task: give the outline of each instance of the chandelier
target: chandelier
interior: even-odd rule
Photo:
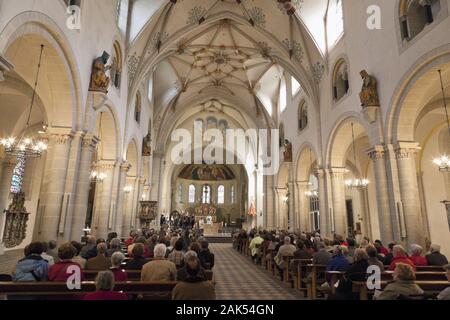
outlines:
[[[450,157],[446,155],[442,155],[439,157],[434,159],[433,162],[436,166],[438,166],[440,172],[449,172],[450,170]],[[441,88],[443,101],[443,104],[446,116],[447,124],[449,132],[449,136],[450,134],[450,121],[448,113],[445,95],[443,82],[441,70],[438,70],[439,75],[440,79]]]
[[[33,138],[28,136],[28,130],[30,126],[30,121],[38,83],[41,64],[44,47],[44,45],[41,45],[39,60],[34,87],[29,110],[28,115],[27,121],[24,129],[19,137],[9,137],[0,139],[0,143],[4,148],[6,155],[13,156],[23,158],[36,158],[40,157],[45,150],[47,150],[47,144],[42,140]]]
[[[353,179],[349,179],[345,181],[345,185],[350,189],[357,190],[363,190],[367,188],[370,182],[368,179],[364,178],[355,178]],[[351,123],[352,135],[352,142],[354,161],[355,166],[357,169],[356,151],[355,142],[354,129],[354,125],[355,124]]]

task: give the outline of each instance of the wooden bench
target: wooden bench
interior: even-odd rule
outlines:
[[[307,294],[308,298],[312,300],[316,300],[317,298],[317,290],[319,283],[319,279],[321,279],[325,280],[325,274],[327,266],[325,265],[308,264],[307,266],[306,264],[306,271],[309,278],[304,280],[308,280],[307,283]],[[310,282],[309,280],[310,278],[311,280]]]
[[[446,288],[450,285],[448,281],[416,281],[415,283],[423,290],[428,294],[436,294],[440,292]],[[374,290],[369,290],[365,281],[360,282],[352,282],[352,288],[353,292],[359,294],[359,300],[369,300],[369,294],[373,294]],[[380,285],[383,290],[387,285],[389,281],[381,281]]]
[[[127,273],[128,279],[128,281],[140,281],[141,277],[141,270],[123,270]],[[84,276],[86,281],[95,281],[95,279],[99,271],[105,271],[103,270],[84,270]],[[212,281],[213,277],[213,271],[209,270],[205,270],[206,276],[208,281]]]
[[[303,278],[306,273],[306,265],[310,264],[312,263],[312,259],[292,259],[290,269],[293,282],[293,285],[294,289],[299,290],[306,290],[306,288],[303,284],[302,282]]]
[[[444,272],[422,271],[418,271],[420,272],[416,272],[416,281],[446,281],[446,273]],[[342,279],[346,272],[338,271],[329,271],[325,274],[330,275],[331,279],[330,284],[332,294],[335,294],[336,290],[335,284]],[[389,282],[393,280],[393,273],[394,272],[390,271],[385,272],[381,273],[381,281]],[[367,276],[371,276],[370,272]]]
[[[91,281],[85,281],[81,283],[81,290],[69,290],[66,283],[62,282],[0,282],[0,295],[6,296],[7,298],[12,296],[17,297],[21,296],[45,298],[51,297],[53,299],[74,297],[81,298],[88,293],[96,291],[95,282]],[[145,295],[159,293],[159,299],[171,299],[171,292],[178,282],[145,282],[129,281],[127,282],[116,282],[114,290],[117,291],[121,291],[130,294],[141,294]]]

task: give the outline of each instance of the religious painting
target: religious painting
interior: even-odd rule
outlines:
[[[227,166],[219,165],[189,165],[183,169],[180,175],[180,178],[189,180],[210,181],[216,181],[231,180],[235,179],[233,172]]]
[[[156,219],[158,210],[158,202],[154,201],[141,201],[140,203],[140,207],[139,216],[140,220],[150,221]]]

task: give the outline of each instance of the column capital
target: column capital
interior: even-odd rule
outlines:
[[[94,166],[92,167],[102,170],[110,170],[114,169],[117,164],[117,161],[113,160],[101,160],[92,165]]]
[[[86,148],[92,150],[90,151],[94,151],[96,148],[100,140],[99,139],[99,138],[92,134],[86,134],[83,136],[82,143],[82,148]]]
[[[337,178],[341,177],[349,171],[344,167],[333,167],[332,169],[331,167],[329,171],[332,178]]]
[[[298,180],[297,182],[296,180],[296,185],[299,187],[305,187],[309,186],[310,182],[308,181],[302,181]]]
[[[417,153],[417,152],[421,150],[421,148],[417,142],[400,142],[394,147],[396,158],[397,159],[411,159],[415,157]]]
[[[74,137],[74,133],[71,128],[63,127],[51,127],[53,128],[49,128],[49,132],[51,139],[51,141],[55,143],[55,144],[62,145],[69,143],[73,138]]]
[[[120,169],[121,171],[126,173],[129,172],[129,171],[131,168],[132,167],[130,163],[125,161],[126,162],[122,162],[120,165]]]
[[[373,160],[381,160],[385,158],[385,150],[384,146],[380,145],[377,145],[372,148],[368,150],[367,151],[368,156]]]

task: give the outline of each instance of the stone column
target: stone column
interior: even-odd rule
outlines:
[[[60,229],[60,224],[63,213],[63,205],[66,198],[65,193],[65,189],[68,167],[71,145],[73,134],[69,128],[52,128],[50,131],[50,139],[40,197],[42,205],[41,216],[37,224],[36,237],[40,240],[56,240],[60,242],[64,241],[63,233],[65,229]]]
[[[347,217],[345,199],[345,181],[344,176],[346,171],[345,168],[332,168],[331,171],[332,193],[333,209],[335,232],[337,234],[339,234],[345,237],[347,236]]]
[[[398,169],[398,173],[401,197],[401,201],[399,213],[401,230],[407,244],[417,243],[423,246],[425,241],[425,231],[423,227],[423,223],[417,177],[416,172],[416,167],[415,156],[419,149],[418,143],[410,142],[400,142],[396,149],[396,156]]]
[[[288,230],[292,232],[294,231],[296,227],[295,208],[295,202],[294,183],[292,182],[288,182],[287,196],[288,198],[288,215],[289,219],[288,226]]]
[[[309,231],[311,225],[309,215],[310,214],[309,209],[309,198],[305,194],[309,189],[309,181],[297,181],[296,186],[297,184],[297,195],[298,195],[297,199],[298,211],[299,229],[302,231]]]
[[[112,208],[111,202],[112,198],[112,192],[114,176],[114,170],[116,165],[116,161],[112,160],[100,160],[95,166],[95,168],[98,172],[106,174],[106,178],[101,182],[97,183],[95,199],[95,210],[93,218],[92,229],[93,234],[98,237],[106,238],[109,230],[109,223],[112,216],[113,212],[111,212]]]
[[[280,207],[279,192],[277,187],[275,187],[273,188],[274,200],[274,214],[273,227],[276,229],[280,228],[280,214],[281,216]]]
[[[362,229],[363,235],[370,237],[369,238],[369,239],[373,239],[372,233],[372,228],[369,204],[368,201],[368,192],[367,188],[364,188],[359,190],[359,195],[361,204],[361,208],[362,212],[361,212],[360,216],[363,222],[363,231]]]
[[[126,208],[125,203],[126,205],[125,197],[129,193],[124,190],[127,186],[127,174],[131,168],[131,166],[128,162],[124,162],[120,165],[119,184],[116,215],[116,220],[115,229],[119,236],[126,237],[130,231],[126,224],[124,220],[126,213]]]
[[[377,200],[378,214],[380,229],[381,240],[385,243],[393,240],[394,238],[393,226],[396,225],[396,215],[391,213],[388,186],[385,156],[385,151],[383,146],[376,146],[368,153],[373,162],[374,167],[375,181],[374,181],[376,188]]]
[[[78,239],[79,236],[83,234],[83,228],[84,230],[88,206],[88,201],[91,181],[90,179],[93,156],[99,141],[98,138],[91,134],[89,134],[84,136],[82,142],[77,184],[75,198],[74,211],[71,226],[71,234],[73,239]]]
[[[329,209],[327,205],[326,180],[326,171],[322,169],[317,169],[316,173],[318,180],[319,205],[320,223],[320,231],[322,236],[329,236],[331,233],[331,223],[329,217]]]

